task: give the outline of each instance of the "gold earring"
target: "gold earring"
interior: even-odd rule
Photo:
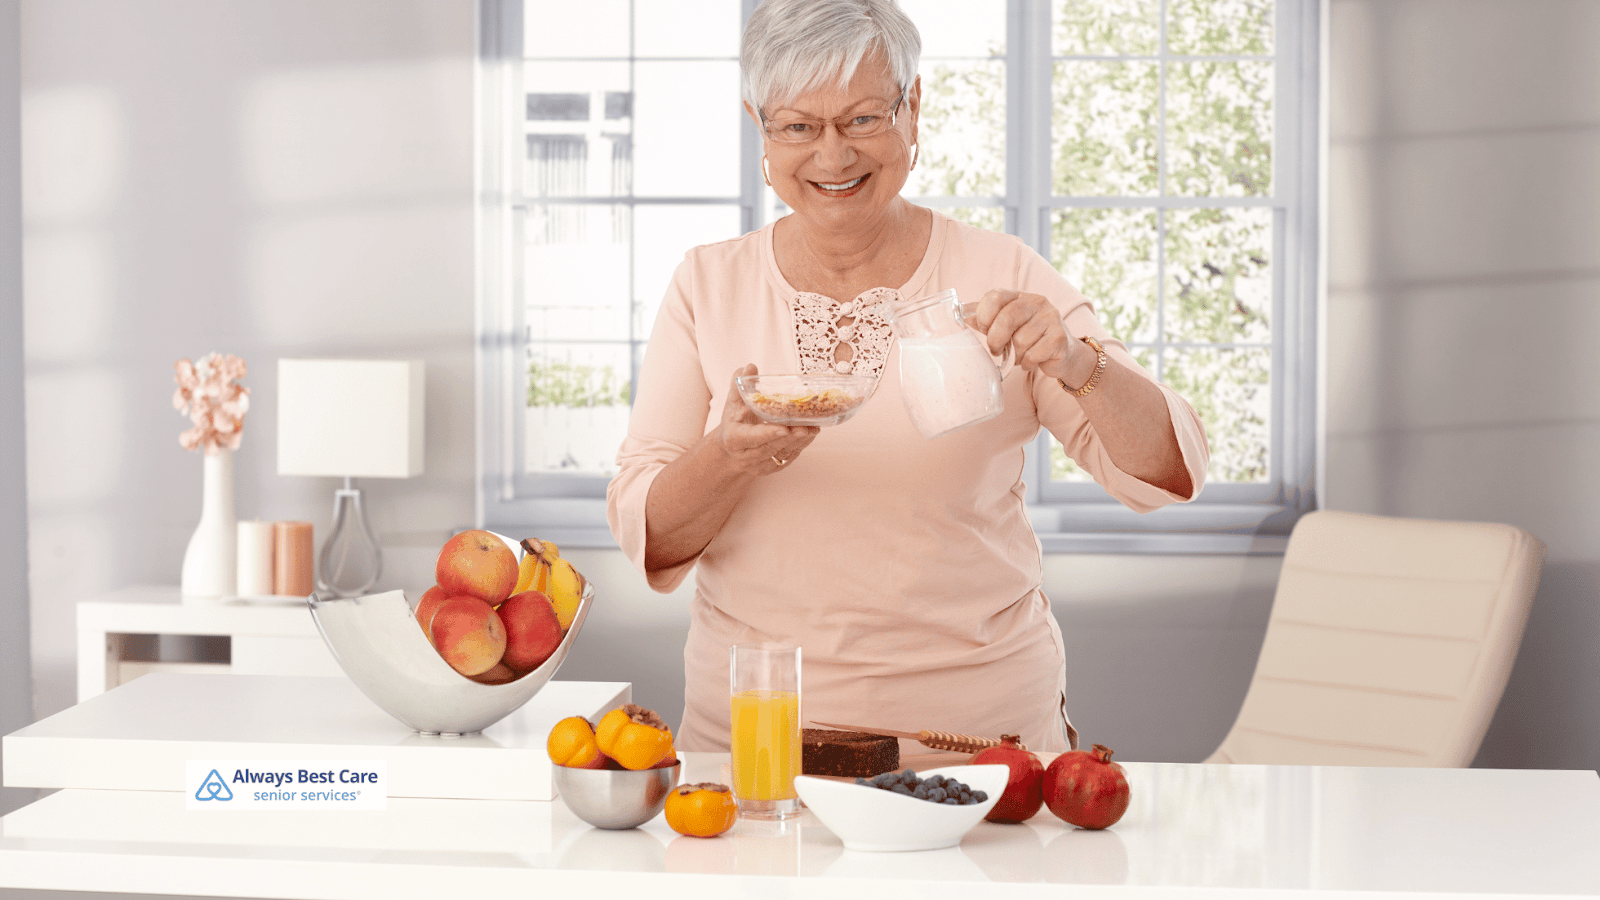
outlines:
[[[771,182],[767,170],[767,157],[764,155],[761,159],[761,167],[763,174],[764,181],[770,188]]]

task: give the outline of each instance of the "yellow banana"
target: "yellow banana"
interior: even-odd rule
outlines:
[[[549,578],[549,587],[545,592],[552,602],[563,631],[569,629],[576,614],[583,591],[585,581],[568,560],[558,558],[550,565]]]
[[[513,594],[536,589],[547,594],[552,560],[559,558],[559,550],[555,544],[530,538],[522,540],[521,545],[525,553],[519,564],[518,580],[513,590]]]

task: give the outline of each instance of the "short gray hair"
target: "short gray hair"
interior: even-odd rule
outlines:
[[[743,99],[759,112],[768,101],[782,105],[807,92],[821,87],[832,77],[842,88],[853,77],[861,61],[876,50],[885,56],[893,79],[902,89],[909,89],[915,80],[921,48],[920,36],[914,24],[893,0],[765,0],[751,15],[744,32],[740,53]]]

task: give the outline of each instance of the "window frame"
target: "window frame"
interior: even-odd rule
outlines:
[[[1282,553],[1295,520],[1318,505],[1322,469],[1321,388],[1326,135],[1323,91],[1327,8],[1321,0],[1276,0],[1272,194],[1265,202],[1224,198],[1072,198],[1041,191],[1051,185],[1051,0],[1007,0],[1007,110],[1031,110],[1031,115],[1007,114],[1006,193],[1003,197],[911,197],[930,207],[998,205],[1004,207],[1007,229],[1049,259],[1050,215],[1064,208],[1088,206],[1190,207],[1265,206],[1274,211],[1270,458],[1275,468],[1268,484],[1209,483],[1197,500],[1138,515],[1107,496],[1098,485],[1049,481],[1049,433],[1044,431],[1026,450],[1026,502],[1045,552],[1228,554]],[[478,186],[477,459],[476,521],[506,533],[530,530],[565,546],[615,548],[605,516],[606,475],[521,472],[524,404],[518,402],[523,379],[520,227],[517,204],[521,164],[506,133],[521,121],[522,0],[479,0],[479,60],[477,82],[480,147]],[[737,203],[744,233],[783,213],[760,178],[761,141],[753,124],[740,127],[738,198],[598,198],[595,203]],[[633,334],[630,379],[635,385],[646,335]],[[740,0],[741,18],[746,20],[760,0]]]

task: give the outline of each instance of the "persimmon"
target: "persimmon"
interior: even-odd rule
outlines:
[[[668,796],[665,803],[665,815],[668,825],[677,833],[697,837],[713,837],[723,833],[733,826],[737,816],[737,807],[729,787],[723,784],[705,783],[679,785]]]
[[[586,719],[580,716],[572,716],[560,720],[552,729],[547,740],[547,751],[553,763],[567,767],[597,769],[605,767],[606,759],[596,741],[594,729]]]
[[[595,735],[599,750],[625,768],[636,770],[651,768],[675,753],[671,731],[656,713],[630,702],[605,714],[595,726]]]

